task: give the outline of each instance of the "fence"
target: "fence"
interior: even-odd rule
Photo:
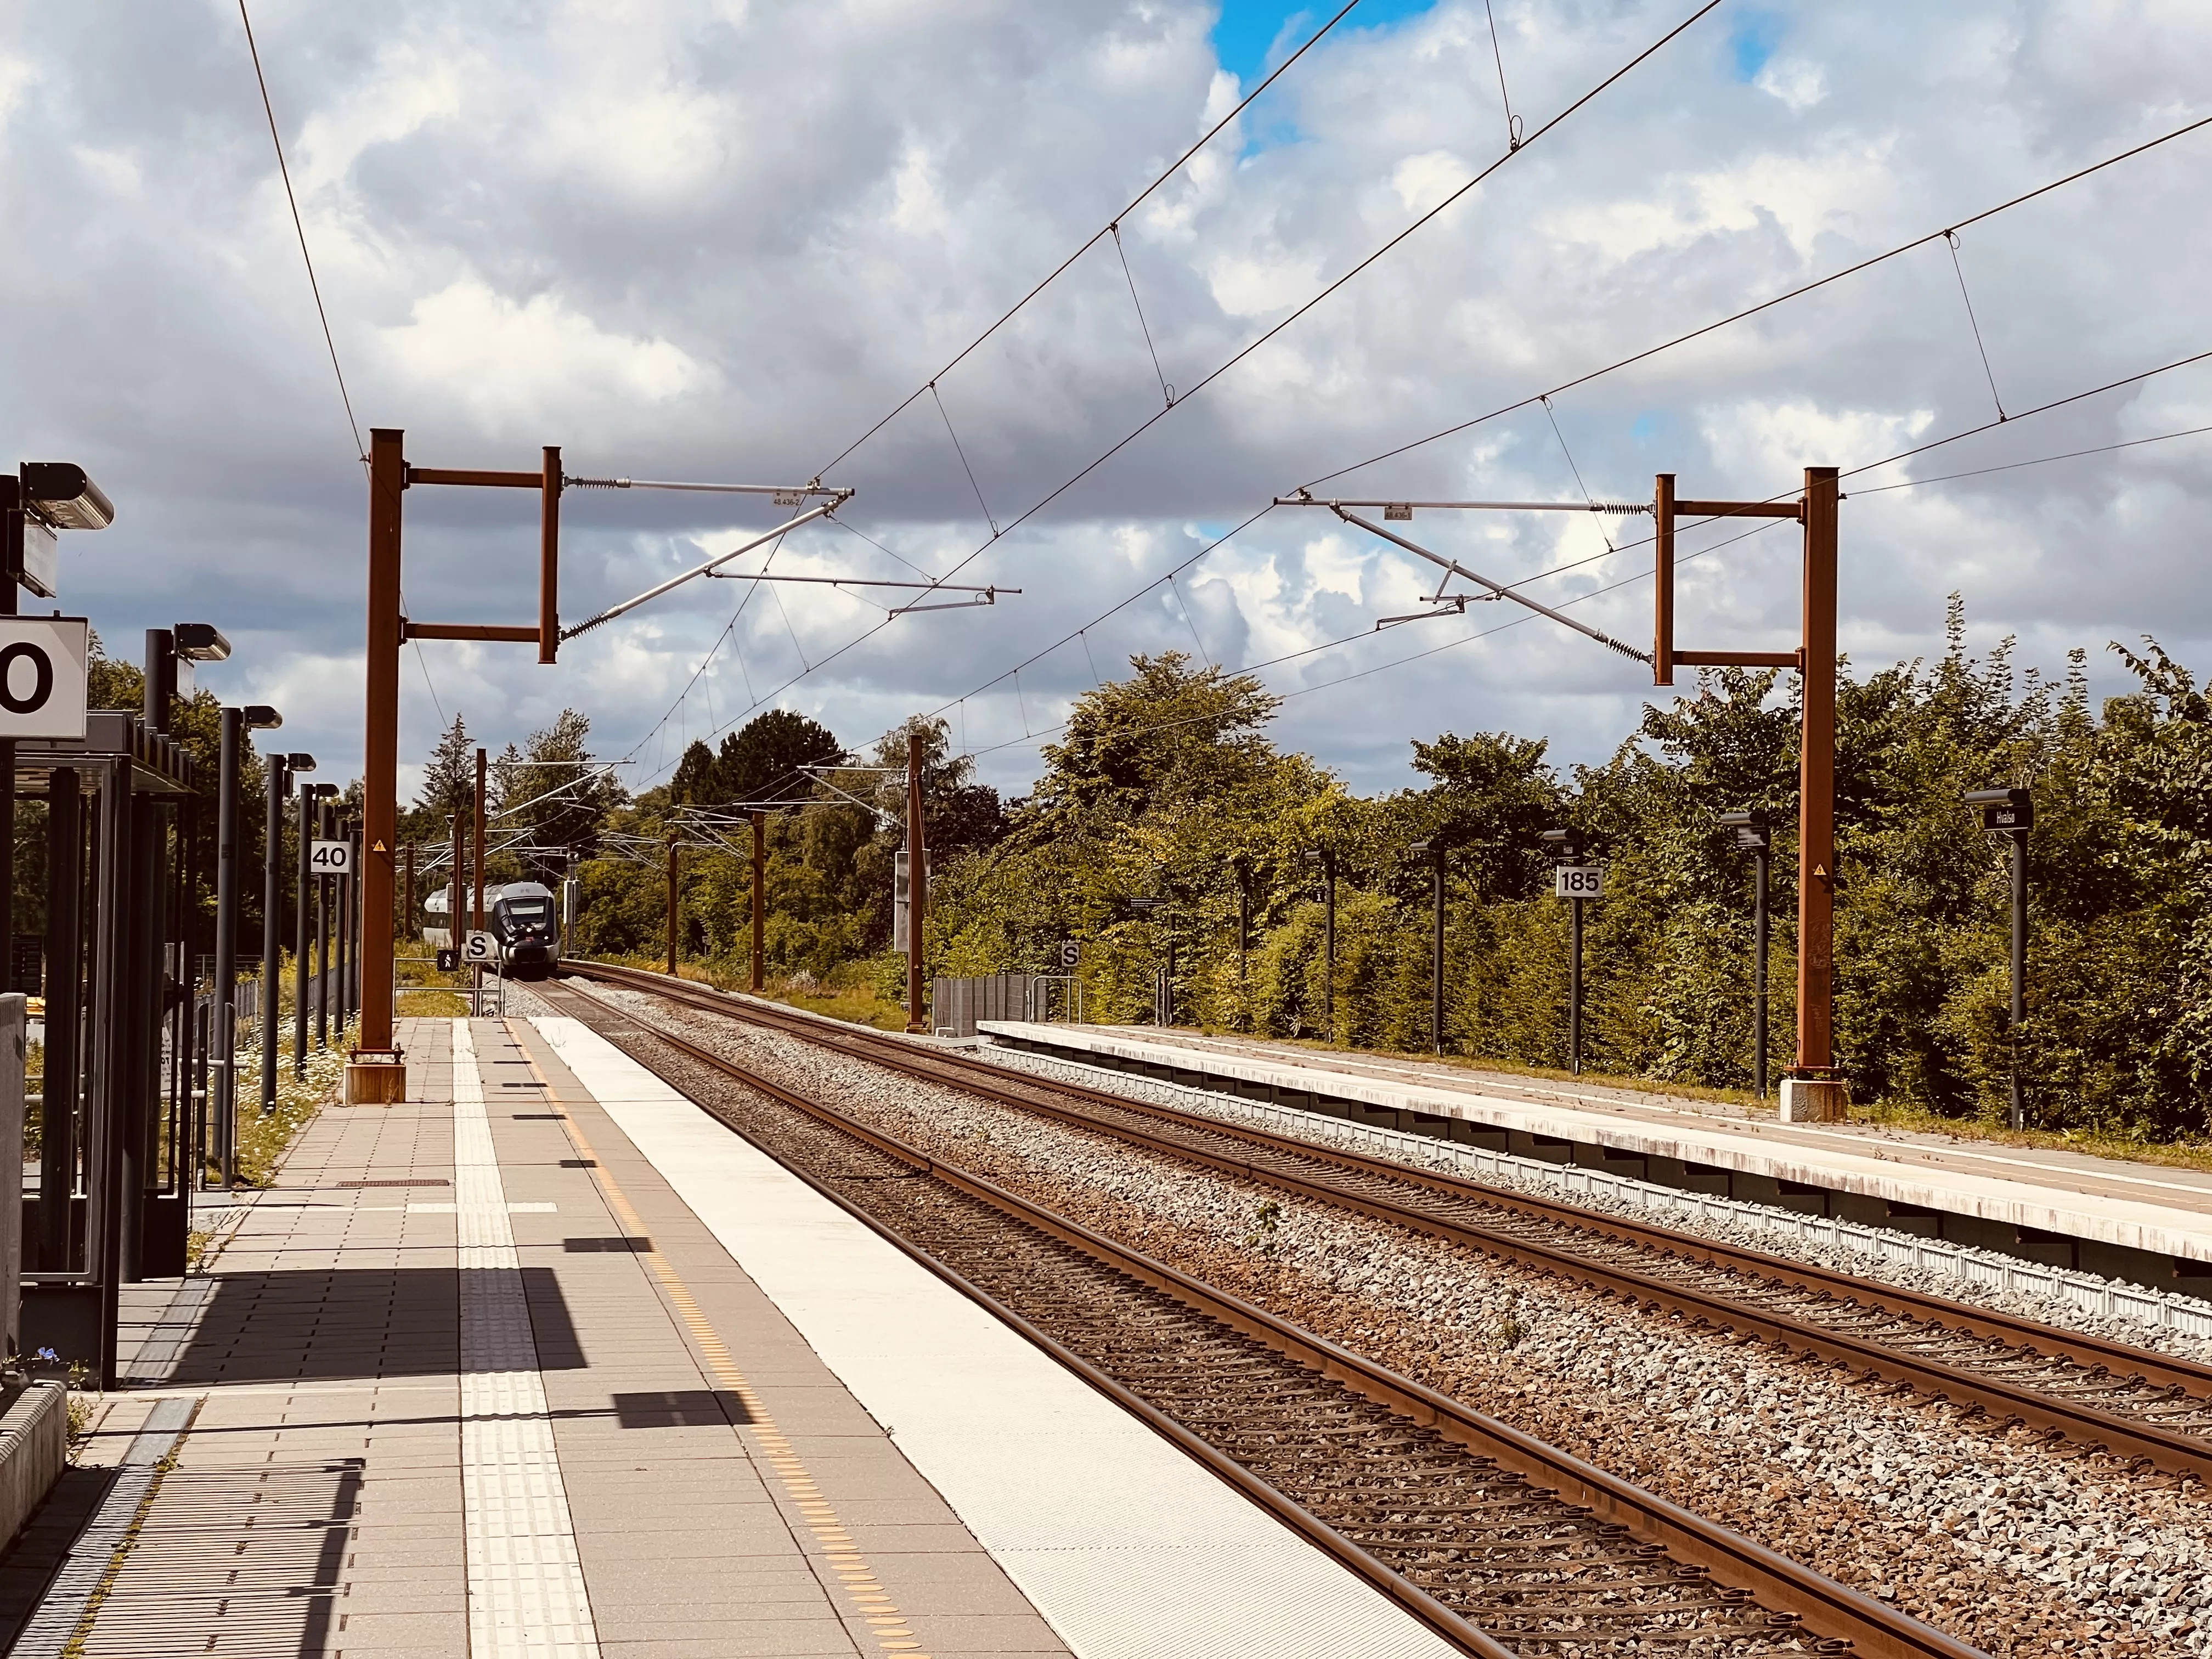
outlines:
[[[979,1020],[1018,1020],[1044,1024],[1054,1019],[1056,1003],[1060,1020],[1084,1023],[1085,1012],[1081,982],[1070,976],[1019,974],[1016,973],[968,977],[936,977],[932,983],[933,1025],[939,1034],[963,1037],[975,1036]]]

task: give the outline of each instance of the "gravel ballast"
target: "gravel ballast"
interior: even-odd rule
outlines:
[[[1959,1409],[1894,1393],[1662,1316],[1633,1311],[1577,1286],[1382,1222],[1302,1201],[824,1051],[797,1038],[603,988],[596,992],[762,1073],[1269,1309],[1899,1606],[1994,1654],[2115,1653],[2212,1655],[2212,1574],[2204,1564],[2206,1505],[2168,1477],[2132,1474],[2113,1461],[1971,1422]],[[1136,1099],[1144,1080],[1115,1076]],[[1856,1256],[1831,1265],[1863,1273]]]

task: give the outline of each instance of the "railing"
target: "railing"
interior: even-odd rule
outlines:
[[[977,1021],[1024,1019],[1047,1023],[1054,985],[1063,987],[1060,997],[1064,1018],[1072,1002],[1074,1020],[1083,1021],[1082,988],[1069,976],[1011,973],[988,975],[934,978],[932,991],[932,1026],[939,1035],[965,1037],[976,1036]]]

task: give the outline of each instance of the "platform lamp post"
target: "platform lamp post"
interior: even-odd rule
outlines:
[[[58,531],[101,531],[113,523],[114,506],[80,465],[64,462],[23,462],[15,476],[0,475],[0,615],[18,615],[19,587],[49,600],[58,592]],[[12,848],[15,842],[15,738],[0,738],[0,848]],[[13,854],[0,858],[0,951],[6,951],[10,981],[13,964]],[[13,988],[8,981],[0,981],[0,989]]]
[[[282,714],[267,705],[252,705],[221,710],[217,808],[217,866],[215,954],[215,1038],[220,1058],[216,1073],[216,1120],[223,1183],[227,1189],[235,1179],[236,1042],[236,988],[237,949],[242,891],[240,878],[240,792],[244,732],[281,728]]]
[[[325,801],[338,794],[338,786],[326,783],[304,783],[299,789],[298,861],[295,931],[295,1076],[304,1077],[308,1044],[311,1003],[319,1004],[326,987],[320,907],[323,878],[312,872],[312,842],[316,838]],[[314,966],[313,988],[311,993],[309,963]],[[314,929],[311,948],[311,924]]]
[[[282,845],[286,809],[294,777],[316,769],[313,755],[295,751],[270,756],[264,866],[264,922],[263,949],[263,995],[266,1005],[262,1030],[261,1110],[264,1115],[273,1111],[276,1102],[279,1042],[277,1014],[282,963],[284,861]]]
[[[1431,868],[1432,904],[1432,951],[1431,1026],[1433,1051],[1441,1055],[1443,1023],[1444,945],[1444,892],[1445,860],[1449,844],[1447,837],[1440,832],[1411,844],[1409,850],[1416,856],[1429,860]]]
[[[1582,832],[1572,826],[1541,830],[1540,839],[1553,847],[1561,854],[1555,868],[1555,896],[1568,897],[1571,908],[1570,994],[1569,998],[1569,1054],[1571,1074],[1579,1076],[1582,1070],[1582,1047],[1583,902],[1595,893],[1583,890],[1586,881]]]
[[[1717,814],[1717,823],[1733,830],[1735,845],[1753,855],[1753,1073],[1755,1097],[1764,1102],[1767,1094],[1768,1056],[1768,960],[1771,926],[1768,902],[1771,829],[1764,813],[1755,810],[1739,810]]]
[[[2027,850],[2034,816],[2031,793],[2024,787],[1966,791],[1963,801],[1981,809],[1982,826],[1986,833],[2003,836],[2010,842],[2010,994],[2008,1034],[2010,1050],[2008,1125],[2016,1131],[2025,1128],[2025,1109],[2019,1053],[2020,1035],[2027,1015],[2025,996],[2027,910]]]
[[[1324,1022],[1328,1041],[1333,1044],[1337,1041],[1334,1017],[1334,995],[1335,972],[1336,867],[1333,848],[1311,849],[1304,854],[1304,862],[1316,866],[1321,881],[1317,898],[1324,907]]]

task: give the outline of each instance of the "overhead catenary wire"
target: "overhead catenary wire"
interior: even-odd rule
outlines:
[[[1538,401],[1582,386],[1861,273],[2211,125],[2212,115],[2193,120],[1935,230],[1924,234],[1809,282],[1790,288],[1737,311],[1484,413],[1452,424],[1309,480],[1304,487],[1310,489],[1476,428]]]
[[[836,455],[823,470],[825,474],[854,453],[994,336],[1108,234],[1108,228],[1101,227],[996,319],[967,343],[931,376]],[[1348,0],[1236,106],[1109,219],[1108,227],[1117,226],[1193,159],[1327,35],[1359,3],[1359,0]]]
[[[1317,477],[1301,488],[1305,490],[1461,433],[1598,380],[1890,260],[1960,229],[1978,223],[2212,125],[2212,116],[2191,122],[1974,213],[1944,229],[1929,232],[1828,275],[1771,296],[1757,303],[1482,414]],[[1393,502],[1379,500],[1346,505],[1512,507],[1523,510],[1563,510],[1572,504],[1532,502]],[[1258,521],[1268,511],[1265,507],[1172,568],[1180,575]],[[1087,622],[1084,628],[1095,627],[1139,599],[1158,583],[1156,578]],[[1591,511],[1650,513],[1650,503],[1591,504]],[[1077,636],[1073,632],[1023,660],[1024,667],[1061,647]],[[1002,673],[963,694],[973,697],[1007,678]],[[1951,441],[1989,429],[1985,424],[1958,434]],[[1601,553],[1574,563],[1585,563],[1608,555]]]
[[[1909,479],[1895,483],[1863,486],[1849,493],[1854,497],[1922,487],[2052,464],[2058,461],[2112,453],[2212,432],[2212,425],[2200,425],[2184,429],[1957,472],[1925,478]]]
[[[2212,426],[2203,426],[1926,479],[1860,489],[1853,495],[1951,482],[2212,432]],[[1273,695],[1287,701],[1363,679],[1523,625],[1534,618],[1525,615],[1328,681]],[[2212,350],[2192,355],[2062,398],[2008,417],[2008,425],[2197,362],[2212,361]],[[1232,671],[1239,674],[1255,673],[1376,637],[1372,629],[1320,642]],[[1855,477],[1994,428],[2000,422],[1990,422],[1896,454],[1842,470],[1839,477]],[[1793,521],[1769,519],[1704,548],[1680,555],[1677,562],[1686,564]],[[1649,537],[1524,577],[1517,587],[1650,544]],[[1576,606],[1650,579],[1651,571],[1643,570],[1559,602],[1560,609]],[[1065,727],[1064,721],[1039,733],[969,751],[963,757],[973,760],[1044,737]],[[1178,720],[1135,730],[1133,736],[1191,722]],[[1794,488],[1765,499],[1781,500],[1796,492]],[[1717,516],[1698,520],[1698,526],[1722,522]]]
[[[239,0],[241,22],[279,172],[327,352],[358,459],[366,471],[369,461],[347,386],[307,241],[278,126],[246,0]],[[420,640],[411,641],[422,678],[441,726],[447,722]]]
[[[1166,406],[1150,416],[1004,526],[992,522],[992,534],[945,572],[942,580],[950,580],[1013,530],[1036,515],[1126,448],[1170,413],[1186,405],[1195,394],[1214,383],[1437,218],[1535,142],[1565,124],[1601,95],[1717,8],[1721,0],[1705,0],[1684,19],[1605,76],[1531,132],[1518,148],[1501,155],[1287,314],[1238,349]],[[805,673],[816,672],[872,637],[893,619],[888,618],[851,639],[806,669]],[[772,699],[805,677],[802,673],[769,693]],[[935,390],[934,380],[913,396]],[[849,447],[830,466],[852,453]]]
[[[1986,349],[1964,276],[1960,252],[1960,240],[1955,229],[1946,233],[1946,240],[1971,331],[2000,421],[2005,418],[2001,396],[1998,392]]]
[[[352,406],[313,262],[264,75],[247,9],[246,0],[239,0],[240,16],[283,186],[325,340],[360,463],[367,469],[369,460]]]
[[[1174,389],[1165,381],[1164,370],[1134,283],[1117,222],[1110,227],[1114,241],[1144,338],[1163,393],[1164,404],[1171,406],[1175,400]]]

